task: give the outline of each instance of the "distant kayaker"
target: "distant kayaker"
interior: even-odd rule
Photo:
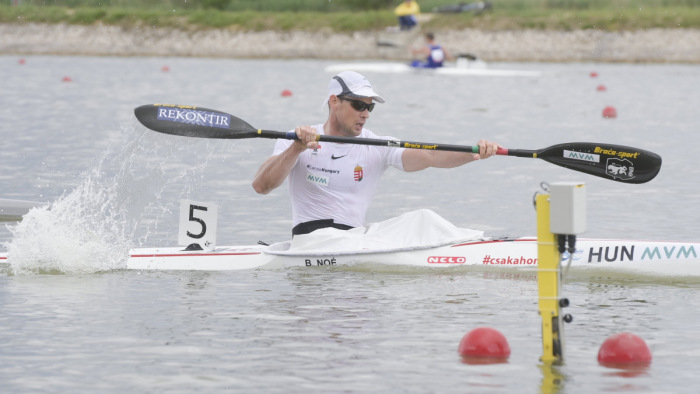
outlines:
[[[444,48],[436,43],[434,33],[428,31],[425,36],[426,45],[418,49],[412,48],[411,51],[413,55],[423,55],[425,59],[424,61],[414,60],[412,64],[413,67],[435,68],[442,67],[445,60],[453,60],[453,58],[449,52]]]
[[[405,0],[395,8],[394,13],[398,18],[399,26],[400,30],[409,30],[417,25],[417,20],[416,16],[420,13],[420,8],[417,2],[412,0]]]
[[[328,84],[327,95],[322,105],[328,107],[330,113],[325,123],[312,126],[300,126],[293,129],[299,140],[278,139],[271,156],[262,164],[254,178],[252,185],[257,193],[266,194],[283,184],[285,179],[289,179],[289,190],[292,202],[293,224],[293,235],[305,234],[327,226],[346,230],[355,227],[364,226],[366,213],[384,171],[391,166],[406,172],[419,171],[430,167],[445,168],[457,167],[476,160],[490,157],[496,154],[499,144],[482,139],[478,141],[479,154],[421,149],[409,149],[385,146],[347,144],[315,141],[318,135],[396,140],[392,137],[380,137],[364,127],[376,103],[385,103],[384,98],[375,92],[368,79],[361,74],[351,71],[344,71],[333,77]]]

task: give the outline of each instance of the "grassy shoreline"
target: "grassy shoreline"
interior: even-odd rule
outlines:
[[[226,11],[209,8],[177,9],[122,7],[115,6],[95,7],[36,6],[30,5],[12,6],[4,4],[0,6],[0,23],[7,24],[33,23],[116,26],[125,28],[146,27],[165,27],[188,31],[219,29],[242,31],[295,31],[343,33],[357,31],[380,31],[397,24],[392,10],[321,12],[308,11],[292,12]],[[572,31],[593,29],[604,31],[635,31],[649,29],[700,29],[700,6],[653,6],[640,8],[626,7],[622,8],[604,7],[576,9],[566,8],[497,8],[480,14],[464,13],[457,14],[427,13],[423,15],[427,19],[422,28],[437,31],[472,29],[487,31],[532,30]]]

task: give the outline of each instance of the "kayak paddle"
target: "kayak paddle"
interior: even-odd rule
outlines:
[[[660,156],[652,152],[641,149],[605,143],[574,142],[560,144],[537,150],[510,149],[500,148],[496,154],[519,157],[538,158],[556,165],[577,171],[619,182],[636,184],[650,181],[658,174],[662,161]],[[285,132],[261,130],[230,114],[205,108],[181,105],[153,104],[140,106],[134,110],[136,117],[144,126],[155,131],[168,134],[191,137],[229,139],[258,138],[281,139],[297,139],[295,132]],[[479,147],[393,140],[318,135],[317,140],[327,142],[382,146],[429,150],[436,150],[478,153]]]

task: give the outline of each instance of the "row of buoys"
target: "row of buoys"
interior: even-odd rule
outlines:
[[[489,327],[478,327],[464,335],[458,346],[458,353],[467,364],[491,364],[507,362],[511,352],[507,339],[501,332]],[[645,341],[637,335],[628,332],[624,332],[607,337],[599,349],[597,358],[600,365],[607,367],[628,368],[649,365],[652,360],[652,355]]]
[[[632,333],[624,332],[610,337],[601,345],[598,355],[598,362],[603,365],[610,366],[618,366],[646,364],[650,363],[652,359],[651,353],[644,340]],[[605,119],[617,118],[617,110],[612,106],[606,106],[603,110],[602,114]],[[602,92],[608,91],[603,84],[597,86],[597,91]],[[594,78],[599,75],[595,72],[591,72],[590,76]]]
[[[281,96],[284,97],[290,97],[293,95],[291,91],[291,90],[286,89],[281,92]],[[168,65],[164,65],[160,68],[162,72],[168,72],[170,71],[170,67]],[[73,81],[71,77],[69,76],[65,76],[62,78],[62,82],[71,82]],[[18,59],[18,64],[22,65],[26,64],[26,59],[22,58]]]
[[[602,114],[603,118],[610,119],[615,118],[617,117],[617,113],[616,109],[612,106],[606,106],[603,110]],[[607,90],[606,86],[602,84],[599,84],[596,89],[599,92],[606,92]],[[596,78],[598,77],[598,73],[594,71],[590,73],[590,77],[592,78]]]
[[[281,97],[290,97],[293,95],[291,91],[291,90],[286,89],[281,91]],[[170,67],[168,65],[164,65],[161,67],[161,71],[164,72],[168,72],[170,71]]]
[[[291,97],[293,94],[291,90],[285,89],[280,93],[281,97]],[[161,69],[162,72],[168,72],[170,71],[170,67],[168,65],[164,65]]]
[[[71,82],[74,80],[69,76],[65,76],[60,80],[63,82]],[[161,71],[164,72],[169,72],[171,68],[167,65],[165,65],[161,67]],[[25,65],[26,63],[26,59],[22,58],[21,57],[18,61],[19,66],[20,65]],[[288,94],[291,95],[291,94],[292,93]]]

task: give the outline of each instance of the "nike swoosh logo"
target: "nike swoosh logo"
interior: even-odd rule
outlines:
[[[333,160],[339,159],[346,156],[348,155],[338,156],[332,155],[331,158]]]

